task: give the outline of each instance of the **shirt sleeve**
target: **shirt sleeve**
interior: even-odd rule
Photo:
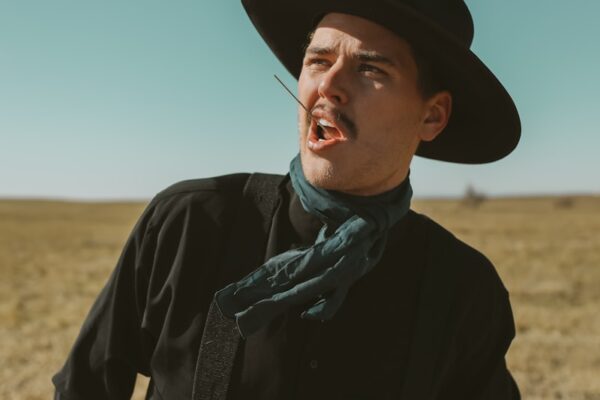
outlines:
[[[513,400],[520,399],[518,388],[506,366],[505,357],[507,351],[514,336],[514,322],[507,292],[501,287],[496,294],[490,293],[481,296],[480,304],[474,305],[469,320],[465,320],[463,336],[464,340],[458,342],[457,347],[463,351],[457,358],[457,364],[455,380],[450,386],[457,385],[449,393],[455,391],[461,393],[463,399],[492,400]]]
[[[518,387],[511,374],[507,369],[505,360],[503,359],[491,376],[484,388],[480,397],[483,400],[520,400],[521,396]]]
[[[140,327],[145,303],[147,280],[144,268],[151,254],[146,245],[152,233],[151,218],[154,207],[150,204],[134,228],[108,281],[90,310],[64,366],[52,379],[56,389],[55,399],[129,399],[132,394],[137,372],[148,374],[148,361],[144,351],[146,339]]]
[[[472,267],[466,268],[460,280],[456,311],[457,317],[451,331],[453,332],[448,357],[449,362],[445,365],[444,378],[441,391],[441,398],[453,399],[457,398],[479,400],[511,400],[520,398],[518,389],[506,366],[505,357],[515,333],[514,321],[509,299],[509,295],[492,265],[484,256],[476,254],[477,262],[470,263]]]
[[[142,215],[128,239],[114,271],[92,307],[64,366],[53,378],[58,399],[78,400],[83,399],[130,399],[137,373],[151,377],[151,387],[165,399],[186,398],[191,391],[197,351],[207,310],[215,290],[231,272],[218,270],[227,244],[226,239],[236,215],[244,184],[249,174],[234,174],[226,176],[178,182],[157,194]]]

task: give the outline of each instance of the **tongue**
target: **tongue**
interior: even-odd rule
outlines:
[[[331,139],[336,139],[341,138],[341,136],[340,132],[336,129],[332,127],[325,127],[323,130],[323,135],[324,139],[328,140]]]

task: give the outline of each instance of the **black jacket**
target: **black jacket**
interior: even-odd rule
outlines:
[[[386,251],[380,263],[354,286],[334,319],[324,323],[299,319],[300,309],[291,310],[242,343],[232,375],[228,400],[246,399],[399,399],[409,381],[431,389],[427,397],[439,399],[518,399],[518,391],[504,363],[504,356],[514,335],[514,325],[507,292],[492,265],[483,255],[455,238],[431,220],[411,211],[390,233]],[[155,197],[138,221],[108,282],[93,306],[64,367],[53,378],[59,399],[125,399],[130,397],[137,372],[152,377],[148,398],[173,400],[190,398],[196,358],[208,306],[216,290],[244,276],[266,259],[289,248],[311,244],[321,224],[303,210],[287,179],[278,187],[278,203],[267,242],[251,234],[243,240],[231,240],[232,229],[241,219],[242,190],[247,173],[175,184]],[[436,313],[435,332],[421,332],[417,326],[431,307],[442,308]],[[223,261],[244,248],[263,249],[232,267]],[[244,214],[242,223],[259,226],[262,220]],[[436,368],[427,373],[421,364],[425,358]],[[424,280],[443,280],[442,284],[424,285]],[[431,268],[431,264],[443,264],[442,273]],[[431,350],[421,343],[432,343]]]

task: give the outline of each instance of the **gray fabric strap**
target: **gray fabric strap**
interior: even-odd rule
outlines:
[[[196,400],[225,400],[227,393],[232,368],[239,343],[239,335],[235,321],[222,316],[213,299],[210,306],[200,346],[196,367],[193,393],[192,398]]]
[[[249,178],[244,189],[244,195],[247,204],[249,204],[257,210],[262,218],[262,232],[264,232],[265,240],[268,235],[272,221],[272,216],[277,205],[278,195],[277,188],[285,176],[279,175],[258,173],[254,173]],[[264,258],[264,253],[265,249],[263,247],[261,256]]]
[[[192,392],[192,400],[226,400],[233,366],[241,339],[235,320],[224,318],[214,300],[210,304],[200,345],[197,359]],[[246,239],[246,243],[266,243],[278,197],[277,187],[282,180],[281,175],[251,174],[246,183],[243,192],[243,200],[236,220],[234,224],[231,240],[235,242]],[[264,258],[265,246],[247,246],[240,243],[233,243],[228,247],[235,251],[232,256],[230,252],[224,267],[231,270],[237,270],[239,266],[227,264],[236,264],[243,261]],[[261,227],[256,227],[256,217],[259,217]]]

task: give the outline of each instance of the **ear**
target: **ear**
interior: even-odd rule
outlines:
[[[425,101],[425,110],[420,138],[423,141],[432,141],[441,133],[448,123],[451,114],[452,106],[452,97],[449,91],[442,91],[435,94]]]

